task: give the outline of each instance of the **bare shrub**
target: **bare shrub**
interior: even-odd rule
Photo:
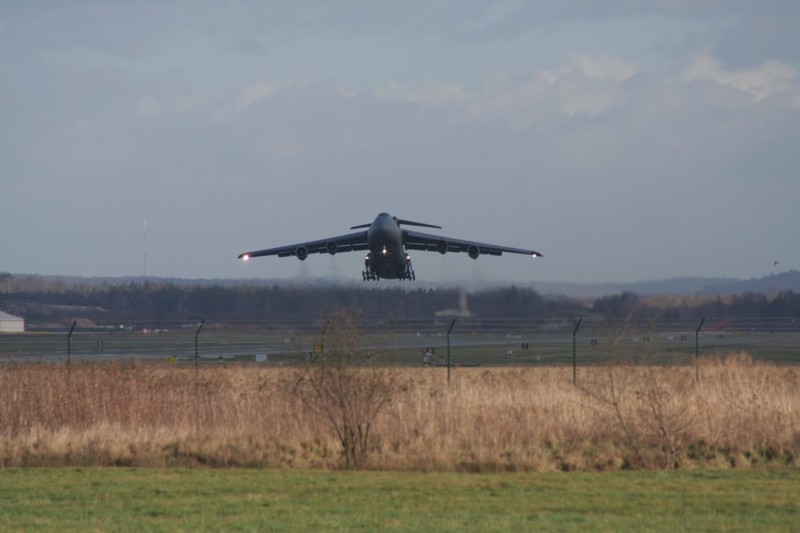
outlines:
[[[597,402],[595,406],[599,413],[612,413],[614,422],[623,432],[625,444],[634,454],[626,460],[625,466],[633,468],[644,467],[678,468],[690,440],[689,431],[695,421],[696,410],[692,408],[696,395],[693,381],[686,367],[635,364],[619,365],[610,364],[596,371],[580,388],[582,392]]]
[[[640,393],[643,398],[648,416],[642,417],[650,422],[651,431],[658,435],[664,455],[664,468],[677,468],[680,464],[679,458],[684,452],[687,444],[690,440],[688,433],[689,428],[694,424],[694,414],[691,408],[691,401],[686,397],[694,392],[694,384],[691,378],[683,368],[670,366],[662,367],[648,366],[644,370]],[[670,384],[668,379],[660,376],[669,372],[674,382]]]
[[[642,454],[641,448],[642,444],[639,429],[635,424],[630,410],[631,386],[630,374],[622,365],[606,364],[601,371],[591,373],[584,378],[579,388],[582,392],[595,401],[592,408],[598,417],[608,418],[609,414],[624,434],[624,444],[632,450],[635,456],[635,461],[625,460],[629,466],[643,466],[646,462]]]
[[[309,360],[302,370],[294,386],[294,391],[312,413],[319,414],[341,443],[345,468],[361,468],[365,465],[372,442],[374,424],[379,414],[391,400],[397,388],[396,375],[388,369],[377,366],[375,356],[358,347],[359,334],[354,316],[345,310],[334,314],[327,323],[324,351]]]

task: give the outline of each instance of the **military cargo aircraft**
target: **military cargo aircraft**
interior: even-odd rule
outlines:
[[[352,226],[351,230],[359,229],[363,231],[318,240],[242,253],[237,258],[245,260],[255,257],[276,255],[280,257],[294,256],[304,261],[310,253],[327,253],[332,255],[337,253],[368,250],[362,275],[363,281],[384,279],[414,280],[415,276],[410,257],[405,250],[435,251],[444,254],[448,252],[466,252],[469,257],[476,259],[481,255],[493,255],[500,256],[503,252],[528,255],[532,257],[542,257],[541,253],[531,250],[523,249],[476,242],[434,235],[401,228],[401,225],[442,229],[440,226],[400,219],[382,211],[371,223]]]

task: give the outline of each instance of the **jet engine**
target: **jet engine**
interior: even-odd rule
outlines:
[[[471,245],[467,248],[467,252],[470,258],[475,259],[479,257],[481,252],[479,247],[475,244]]]
[[[308,255],[308,251],[304,246],[300,246],[295,249],[295,254],[298,259],[302,261],[306,259]]]
[[[333,255],[336,253],[338,246],[336,241],[331,240],[326,243],[326,248],[327,252],[331,255]]]
[[[437,251],[441,254],[445,254],[448,250],[449,246],[446,240],[439,240],[437,243]]]

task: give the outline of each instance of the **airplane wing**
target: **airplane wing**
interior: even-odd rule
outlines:
[[[366,231],[359,232],[318,240],[243,253],[238,256],[239,259],[248,259],[254,257],[276,255],[280,257],[296,256],[300,259],[304,259],[308,254],[319,253],[328,253],[332,254],[340,252],[346,252],[369,249],[369,245]]]
[[[452,252],[466,252],[474,259],[481,255],[493,255],[500,256],[503,252],[527,255],[535,257],[542,257],[541,253],[531,250],[470,241],[408,230],[403,232],[405,249],[413,250],[436,251],[441,253]]]

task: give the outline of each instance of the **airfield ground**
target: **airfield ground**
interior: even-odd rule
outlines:
[[[63,328],[0,336],[0,530],[193,530],[350,531],[667,530],[792,531],[800,514],[800,373],[797,369],[800,337],[793,324],[712,328],[695,336],[696,324],[644,327],[584,324],[573,339],[574,323],[549,329],[458,321],[450,337],[451,383],[445,370],[448,320],[427,324],[367,328],[359,345],[396,378],[399,392],[375,422],[366,472],[342,472],[341,447],[332,429],[287,388],[316,346],[327,342],[324,324],[206,324],[199,334],[197,324],[75,331],[69,341]],[[573,374],[573,347],[578,371]]]

